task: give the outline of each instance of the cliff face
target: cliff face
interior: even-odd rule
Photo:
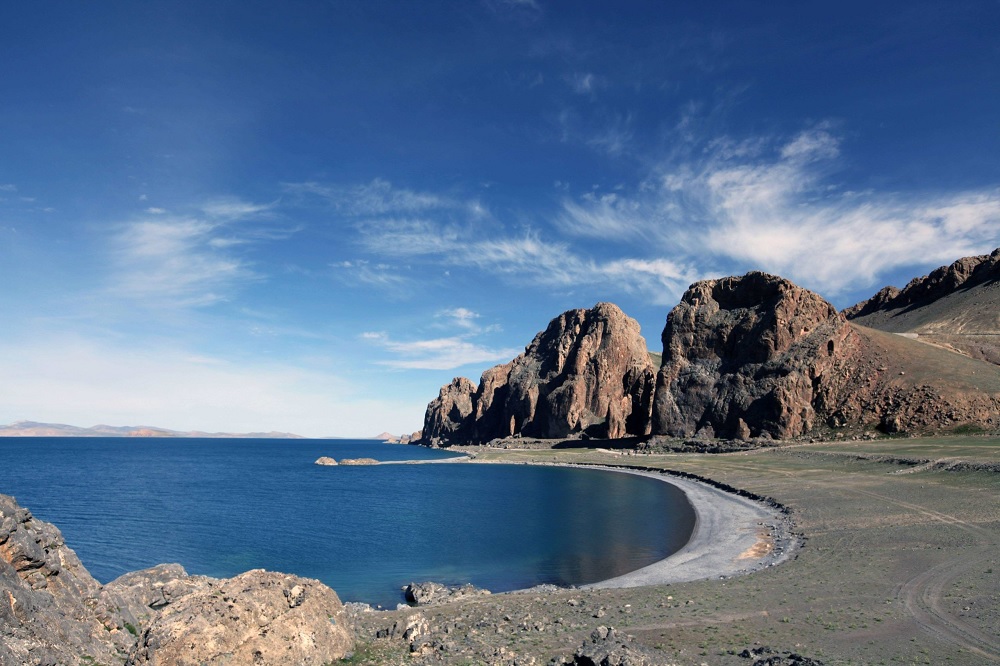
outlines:
[[[681,437],[696,435],[731,438],[763,437],[784,438],[806,433],[823,417],[827,402],[837,402],[836,375],[842,365],[856,354],[859,340],[843,317],[823,298],[784,279],[756,272],[744,276],[705,281],[693,284],[668,316],[663,335],[663,364],[658,372],[652,432]]]
[[[456,379],[429,405],[425,419],[425,442],[438,444],[479,442],[519,434],[530,437],[561,438],[584,432],[599,437],[654,434],[677,437],[788,438],[803,435],[820,426],[891,432],[929,432],[967,426],[992,430],[1000,424],[1000,366],[980,362],[992,359],[983,352],[1000,337],[1000,249],[991,255],[966,259],[914,281],[903,291],[886,288],[868,302],[851,309],[852,323],[823,298],[780,277],[758,272],[693,284],[669,314],[662,336],[662,364],[657,372],[651,364],[636,323],[611,304],[567,312],[553,320],[515,360],[486,371],[477,387],[466,379]],[[919,335],[893,336],[858,324],[884,323],[921,325]],[[934,333],[950,326],[953,331],[979,331],[961,338]]]
[[[571,310],[552,320],[546,329],[537,335],[522,355],[510,362],[487,370],[477,387],[463,377],[442,388],[438,398],[428,406],[424,423],[424,441],[436,444],[483,441],[513,435],[556,439],[591,430],[601,436],[617,437],[648,434],[655,372],[637,323],[623,314],[616,305],[600,303],[589,310]]]
[[[354,642],[337,595],[318,581],[255,570],[226,580],[187,575],[180,565],[163,565],[125,575],[103,587],[87,571],[54,525],[38,520],[11,497],[0,494],[0,664],[153,664],[290,663],[322,665],[342,658]]]

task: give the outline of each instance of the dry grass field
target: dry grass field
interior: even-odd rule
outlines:
[[[752,664],[738,653],[760,645],[796,653],[829,664],[983,664],[1000,662],[1000,447],[1000,439],[972,436],[787,445],[731,454],[625,455],[594,449],[499,450],[472,448],[480,460],[523,462],[631,463],[694,473],[772,498],[788,507],[806,542],[794,560],[747,576],[620,590],[559,590],[555,592],[499,595],[425,608],[361,614],[359,628],[361,643],[353,663],[475,663],[534,664],[561,663],[599,626],[612,626],[654,651],[663,664]],[[407,643],[398,639],[374,639],[374,632],[420,612],[433,632],[445,639],[413,656]]]

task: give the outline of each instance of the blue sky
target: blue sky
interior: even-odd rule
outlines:
[[[20,3],[8,6],[0,33],[0,280],[0,424],[23,420],[233,431],[284,430],[311,436],[362,436],[419,429],[426,404],[455,375],[477,379],[485,368],[513,357],[558,313],[608,300],[638,319],[654,351],[667,314],[691,281],[759,269],[780,274],[844,306],[962,256],[1000,247],[1000,4],[995,2],[767,3],[745,2],[551,2],[547,0],[469,0],[449,2],[150,2]]]

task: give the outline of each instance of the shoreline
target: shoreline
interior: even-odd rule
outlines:
[[[657,471],[619,466],[571,463],[483,461],[467,454],[461,457],[433,460],[405,461],[388,461],[379,464],[436,464],[449,463],[526,465],[571,467],[644,476],[672,484],[683,492],[696,514],[695,525],[687,542],[681,549],[665,558],[641,568],[612,578],[571,587],[578,589],[604,589],[661,585],[748,574],[789,560],[802,545],[802,539],[794,533],[791,519],[777,507],[701,480],[680,476],[669,470]],[[507,594],[536,592],[536,587],[500,593]]]
[[[696,513],[696,522],[690,538],[683,548],[668,557],[636,570],[605,580],[578,586],[582,589],[624,588],[687,582],[697,580],[744,575],[788,561],[801,545],[801,540],[794,535],[790,518],[779,509],[698,480],[675,476],[668,471],[660,472],[633,469],[588,465],[587,467],[654,478],[681,488]]]

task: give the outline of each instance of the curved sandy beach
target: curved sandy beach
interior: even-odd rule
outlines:
[[[610,579],[579,586],[583,589],[622,588],[683,582],[708,578],[727,577],[748,573],[777,564],[790,558],[801,542],[793,533],[790,519],[777,508],[736,494],[701,481],[681,477],[669,473],[590,464],[582,465],[570,463],[482,461],[464,455],[456,458],[413,461],[389,461],[380,464],[431,464],[450,463],[535,465],[572,467],[646,476],[674,485],[682,490],[696,513],[696,523],[688,543],[679,551],[664,559],[634,571]]]
[[[677,486],[685,493],[696,513],[696,523],[689,542],[678,552],[664,559],[624,575],[587,585],[581,588],[621,588],[683,582],[707,578],[726,577],[747,573],[777,564],[789,558],[798,546],[789,518],[778,509],[701,482],[663,473],[607,467],[597,467],[607,471],[652,477]]]

